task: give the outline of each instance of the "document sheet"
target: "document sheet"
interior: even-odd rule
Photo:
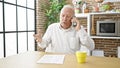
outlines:
[[[40,58],[37,62],[38,63],[45,63],[58,64],[63,64],[65,55],[44,55],[44,56]]]

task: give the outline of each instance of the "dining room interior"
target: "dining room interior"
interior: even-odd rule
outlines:
[[[52,0],[5,0],[0,0],[0,59],[3,58],[7,58],[5,57],[11,56],[29,51],[41,51],[34,39],[33,34],[38,33],[36,32],[40,29],[43,34],[44,34],[48,25],[51,25],[48,23],[46,24],[48,18],[47,14],[45,10],[49,8]],[[76,1],[80,1],[84,3],[79,4],[75,4],[74,5],[73,0],[53,0],[54,1],[55,1],[62,4],[62,5],[69,4],[75,7],[75,14],[76,16],[79,20],[81,24],[82,25],[83,25],[88,33],[89,36],[94,40],[95,44],[95,48],[91,53],[91,55],[109,57],[120,58],[120,35],[118,36],[106,36],[100,35],[102,36],[97,35],[97,21],[110,20],[112,19],[118,23],[120,23],[120,0],[74,0]],[[120,28],[117,28],[118,31],[116,32],[120,34]],[[47,11],[51,10],[53,9],[50,9]],[[58,17],[57,14],[56,16]],[[54,17],[53,20],[55,19]],[[53,22],[55,22],[54,20]]]
[[[119,68],[120,66],[120,26],[120,0],[0,0],[0,68],[51,68]],[[95,46],[94,50],[82,49],[85,51],[77,51],[73,54],[60,53],[54,52],[45,52],[45,49],[41,49],[38,45],[39,45],[36,41],[34,36],[33,35],[38,33],[39,30],[41,30],[42,36],[44,35],[48,26],[54,23],[59,21],[60,9],[67,4],[72,5],[74,8],[75,16],[79,21],[80,25],[83,25],[85,30],[90,38],[93,39]]]
[[[82,12],[81,8],[79,8],[79,12],[76,12],[76,17],[78,17],[80,22],[85,28],[89,33],[88,34],[94,39],[95,43],[95,49],[96,53],[95,54],[98,52],[101,56],[101,54],[105,56],[106,57],[118,57],[118,48],[120,45],[120,37],[118,36],[119,37],[105,36],[97,36],[96,33],[96,25],[95,23],[99,20],[107,20],[111,19],[118,20],[120,18],[119,16],[119,12],[118,10],[120,9],[119,4],[120,3],[119,0],[97,0],[99,1],[95,0],[77,0],[80,1],[85,1],[87,5],[86,6],[88,10],[89,8],[89,12]],[[36,9],[37,11],[37,20],[39,20],[35,23],[38,23],[35,25],[37,25],[36,29],[41,29],[44,34],[45,30],[44,24],[46,23],[44,23],[46,19],[46,16],[43,14],[46,12],[42,11],[42,7],[40,7]],[[43,0],[41,0],[37,2],[40,3],[40,4],[37,4],[37,6],[41,6],[41,2],[43,5],[44,3],[44,5],[49,3]],[[103,9],[101,8],[105,7],[103,6],[107,4],[107,6],[109,2],[110,4],[108,5],[112,7],[107,10],[105,8]],[[66,0],[66,4],[70,4],[74,6],[72,0]],[[99,5],[99,11],[97,10],[95,10],[95,8],[97,9],[98,7]],[[91,15],[90,18],[92,19],[88,20],[89,15]],[[36,49],[39,50],[39,47]],[[90,24],[87,23],[91,22],[90,23]]]

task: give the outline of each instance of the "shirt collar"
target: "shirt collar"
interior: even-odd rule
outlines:
[[[72,26],[67,29],[62,28],[60,24],[59,25],[60,30],[64,31],[68,31],[72,30],[73,27]]]

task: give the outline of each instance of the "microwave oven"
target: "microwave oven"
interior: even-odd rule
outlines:
[[[118,21],[110,20],[106,20],[104,21],[97,21],[96,24],[96,35],[105,36],[120,36],[120,22]]]

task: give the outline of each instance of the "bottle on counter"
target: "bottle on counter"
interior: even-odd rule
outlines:
[[[85,2],[84,3],[82,7],[82,13],[85,13],[85,8],[86,10],[87,6]]]

